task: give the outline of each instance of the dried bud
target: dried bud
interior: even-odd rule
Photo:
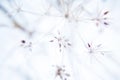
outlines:
[[[91,46],[88,42],[88,47],[92,47]]]
[[[104,22],[104,25],[110,25],[106,22]]]
[[[103,13],[105,14],[103,15],[107,15],[109,12],[110,11],[107,11]]]
[[[20,41],[23,43],[26,43],[26,41],[24,40]]]

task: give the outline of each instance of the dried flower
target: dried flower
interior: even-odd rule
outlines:
[[[56,40],[58,44],[59,50],[61,53],[62,48],[66,48],[67,46],[71,46],[71,44],[68,39],[64,39],[66,38],[60,35],[62,34],[59,32],[58,31],[58,36],[57,37],[55,36],[53,40],[50,40],[50,42],[54,42]]]
[[[65,66],[54,66],[57,68],[56,72],[55,77],[58,77],[62,80],[67,80],[67,77],[70,77],[70,75],[71,74],[67,73],[66,72]]]
[[[101,51],[100,49],[102,45],[103,44],[94,45],[91,43],[92,44],[88,43],[87,46],[88,53],[92,54],[96,54],[99,53],[103,55],[104,55],[104,52],[106,51]]]
[[[32,42],[26,42],[25,40],[21,40],[21,44],[22,42],[21,46],[25,48],[28,48],[31,52],[32,50]]]
[[[105,12],[101,14],[102,13],[97,13],[101,15],[97,15],[95,18],[91,19],[91,20],[96,22],[96,26],[100,26],[98,25],[101,24],[108,26],[106,25],[109,25],[107,15],[109,12],[110,11],[105,11]]]

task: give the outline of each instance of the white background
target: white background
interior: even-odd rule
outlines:
[[[118,0],[63,0],[63,5],[58,4],[56,0],[0,0],[0,4],[9,12],[5,13],[0,7],[0,80],[61,80],[60,76],[56,76],[56,70],[57,70],[56,66],[60,66],[64,65],[67,74],[68,73],[71,75],[66,80],[120,80],[120,22],[120,13],[119,9],[120,1]],[[99,26],[96,26],[96,22],[91,20],[91,19],[95,18],[98,14],[101,15],[108,10],[110,12],[106,15],[108,18],[108,25],[104,25],[103,23],[99,23]],[[58,42],[54,37],[65,37],[61,39],[69,39],[70,46],[68,46],[66,42],[62,41],[61,53]],[[22,30],[18,27],[14,25],[13,21],[6,15],[11,14],[14,19],[27,31]],[[89,53],[88,42],[94,50],[99,44],[102,46],[96,52],[96,49],[93,53]],[[65,19],[66,7],[65,2],[72,5],[69,9],[69,17]],[[25,40],[27,42],[25,44],[21,43],[22,40]],[[18,11],[18,8],[22,9],[24,11]],[[102,54],[98,51],[106,51]],[[30,32],[33,32],[32,35],[27,34]],[[33,44],[29,47],[30,42]],[[53,43],[49,41],[54,40]],[[66,48],[62,45],[65,44]],[[73,18],[72,13],[74,16]],[[65,77],[65,75],[62,76]]]

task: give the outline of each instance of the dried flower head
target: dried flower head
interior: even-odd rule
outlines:
[[[55,38],[49,41],[52,42],[57,41],[59,48],[60,53],[62,49],[62,48],[66,48],[67,46],[71,46],[71,44],[67,38],[66,40],[64,36],[61,36],[61,34],[58,30],[58,38],[57,36],[53,37]]]
[[[101,49],[102,44],[94,45],[91,43],[87,43],[87,47],[88,53],[92,54],[96,54],[100,53],[100,54],[104,55],[105,51],[101,51],[100,49]]]
[[[98,13],[98,14],[94,19],[93,17],[92,21],[95,21],[97,27],[98,26],[101,24],[102,24],[106,26],[109,25],[108,21],[108,17],[107,16],[109,12],[110,11],[106,11],[102,13]]]
[[[62,66],[55,66],[56,68],[56,72],[55,77],[59,77],[61,80],[67,80],[68,77],[70,77],[70,74],[65,72],[67,71],[66,70],[64,65]]]
[[[26,42],[25,40],[21,40],[21,44],[22,42],[21,46],[25,48],[28,48],[31,52],[32,50],[32,42]]]

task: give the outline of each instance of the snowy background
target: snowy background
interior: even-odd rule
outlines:
[[[0,80],[120,80],[120,0],[0,0]]]

